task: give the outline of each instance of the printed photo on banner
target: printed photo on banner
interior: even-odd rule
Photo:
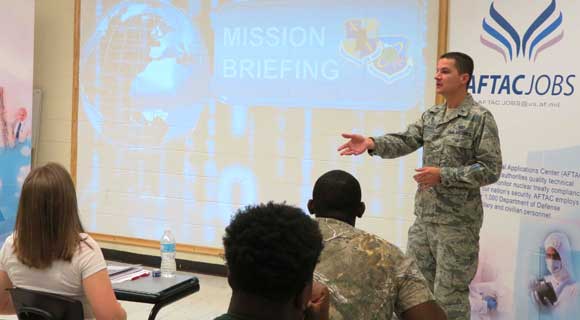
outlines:
[[[520,235],[520,246],[518,252],[518,267],[519,273],[514,286],[514,291],[519,293],[516,297],[516,318],[553,319],[572,319],[580,313],[580,294],[577,277],[580,273],[580,240],[577,231],[580,226],[580,220],[574,223],[560,224],[554,222],[542,225],[537,223],[536,218],[527,218],[521,226],[530,232]]]
[[[9,11],[0,21],[0,50],[0,164],[0,244],[11,233],[14,225],[18,200],[22,184],[30,169],[31,157],[32,113],[32,83],[34,31],[34,1],[14,1],[10,6]]]

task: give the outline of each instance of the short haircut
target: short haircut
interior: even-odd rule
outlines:
[[[342,211],[355,209],[360,205],[361,199],[361,188],[359,183],[356,178],[347,172],[340,170],[332,170],[319,177],[314,186],[313,191],[313,197],[315,208],[318,213],[324,213],[332,211]]]
[[[229,272],[229,281],[233,291],[240,291],[262,297],[270,301],[285,302],[297,295],[313,279],[313,272],[323,247],[321,234],[317,222],[309,217],[299,208],[287,205],[271,203],[248,206],[238,211],[225,231],[223,240],[226,261]]]
[[[78,213],[76,194],[71,176],[60,164],[50,163],[32,170],[26,178],[23,184],[16,217],[14,239],[14,251],[20,262],[29,267],[43,269],[50,267],[53,261],[58,260],[70,261],[77,250],[82,239],[80,233],[84,232]]]
[[[449,52],[440,56],[440,59],[453,59],[455,62],[455,66],[460,74],[468,74],[469,78],[467,84],[469,84],[473,75],[474,67],[474,63],[472,58],[468,55],[464,53],[460,52]]]

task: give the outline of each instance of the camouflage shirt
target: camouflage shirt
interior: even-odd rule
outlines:
[[[314,278],[328,287],[330,292],[330,320],[347,320],[362,319],[366,320],[381,319],[391,319],[393,312],[400,314],[410,308],[420,304],[434,299],[424,278],[420,273],[413,260],[405,256],[399,248],[380,238],[338,220],[325,218],[317,218],[324,240],[324,247],[319,263],[316,268]]]
[[[437,105],[424,112],[419,120],[409,126],[405,132],[374,137],[375,149],[368,152],[372,155],[378,155],[384,158],[394,158],[408,154],[424,146],[423,159],[423,166],[439,167],[441,171],[441,184],[424,191],[417,191],[415,198],[415,215],[422,221],[443,224],[482,226],[483,210],[479,187],[498,181],[502,166],[502,160],[497,126],[491,113],[473,100],[469,93],[454,113],[446,115],[446,104]]]

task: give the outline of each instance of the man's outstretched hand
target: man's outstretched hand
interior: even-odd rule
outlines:
[[[349,139],[349,141],[342,145],[336,150],[340,152],[340,155],[359,155],[365,152],[370,149],[370,150],[374,149],[375,145],[373,140],[369,138],[359,134],[343,133],[342,136],[344,138]]]

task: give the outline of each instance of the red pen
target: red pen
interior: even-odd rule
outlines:
[[[144,273],[140,275],[135,276],[130,279],[131,281],[136,280],[142,277],[146,277],[149,276],[149,272],[145,273]]]

